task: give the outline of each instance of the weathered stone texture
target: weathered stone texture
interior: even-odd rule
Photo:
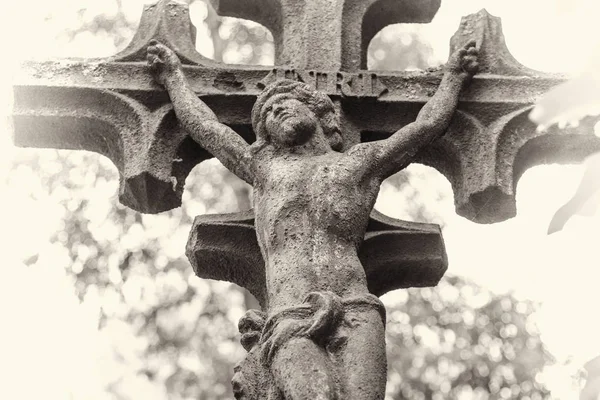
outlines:
[[[218,145],[211,154],[200,147],[178,121],[166,91],[153,80],[146,59],[147,48],[154,39],[173,51],[183,65],[182,70],[194,93],[215,113],[219,121],[235,130],[248,144],[256,140],[250,115],[258,95],[273,82],[283,79],[305,82],[307,90],[328,94],[342,125],[344,151],[358,143],[385,139],[414,120],[441,84],[443,69],[423,72],[387,72],[366,70],[366,48],[375,34],[389,23],[430,22],[440,5],[440,0],[211,0],[220,14],[253,20],[269,27],[275,40],[276,67],[254,67],[219,64],[200,55],[194,48],[195,29],[190,21],[187,5],[171,0],[163,0],[145,8],[138,31],[129,46],[117,55],[101,59],[24,62],[14,82],[14,140],[18,146],[63,148],[95,151],[111,159],[120,172],[120,202],[144,213],[157,213],[180,206],[186,176],[194,166],[218,153]],[[301,164],[295,172],[300,181],[307,166],[322,174],[321,188],[311,188],[311,193],[330,191],[340,201],[314,201],[331,213],[345,214],[344,226],[335,226],[332,215],[327,214],[327,239],[338,240],[354,256],[352,267],[339,259],[328,289],[305,293],[297,287],[298,261],[307,254],[290,256],[275,269],[279,276],[267,283],[265,258],[258,241],[272,245],[307,246],[288,232],[258,231],[254,227],[286,225],[288,230],[295,229],[292,209],[285,225],[275,215],[269,225],[254,212],[196,217],[186,252],[196,273],[199,277],[236,282],[255,295],[267,313],[252,311],[240,321],[240,331],[248,356],[237,369],[233,384],[237,398],[278,400],[292,393],[308,393],[311,379],[320,380],[317,386],[362,399],[381,391],[385,384],[384,311],[376,297],[396,288],[436,285],[448,266],[440,229],[434,225],[397,221],[369,210],[376,196],[375,185],[363,190],[368,202],[342,194],[353,193],[349,184],[332,187],[336,177],[326,171],[340,166],[318,161]],[[480,70],[463,92],[447,133],[421,150],[413,160],[434,167],[448,178],[454,191],[457,213],[482,224],[501,221],[516,215],[515,188],[525,168],[544,162],[575,162],[600,149],[600,139],[593,135],[589,119],[577,129],[539,131],[526,117],[537,97],[566,78],[534,71],[519,64],[506,49],[499,19],[483,11],[464,18],[450,45],[453,52],[476,39]],[[265,218],[281,193],[263,193],[259,187],[256,206]],[[314,372],[289,380],[298,369],[293,354],[307,355],[299,366]],[[273,174],[282,176],[267,183],[284,181],[291,170],[271,165]],[[329,373],[324,366],[334,357],[346,369]],[[300,277],[310,286],[319,286],[322,276]],[[306,264],[324,271],[333,266],[310,259]],[[354,296],[341,296],[346,284],[354,284]],[[288,167],[299,159],[282,157],[279,163]],[[275,390],[272,371],[279,382],[292,382]],[[373,380],[351,374],[366,369]],[[361,218],[357,232],[346,225]],[[267,372],[264,361],[278,366]],[[306,359],[325,359],[310,366]],[[299,181],[289,185],[298,192]]]
[[[461,92],[478,70],[476,42],[469,41],[451,55],[436,93],[420,112],[415,122],[403,128],[386,140],[356,145],[342,153],[344,145],[335,105],[329,97],[309,84],[292,80],[278,80],[265,87],[256,100],[250,116],[257,141],[250,147],[233,130],[219,122],[213,112],[197,96],[186,79],[177,55],[163,44],[153,41],[148,48],[148,61],[156,81],[166,88],[180,123],[195,141],[208,150],[236,175],[254,186],[255,219],[248,212],[236,218],[213,216],[196,224],[188,248],[188,255],[199,276],[230,280],[249,288],[259,299],[265,314],[250,311],[240,323],[242,341],[251,358],[241,366],[239,380],[233,380],[237,398],[258,398],[257,387],[265,376],[276,397],[289,400],[310,399],[380,400],[385,395],[385,308],[377,296],[393,288],[436,284],[447,267],[438,227],[401,224],[377,214],[370,220],[381,181],[407,166],[417,151],[444,133],[450,124]],[[261,364],[257,365],[255,351],[260,353]],[[388,252],[396,244],[402,251]]]
[[[40,63],[26,62],[16,78],[14,115],[16,144],[22,146],[71,148],[97,151],[110,157],[122,174],[120,197],[122,203],[142,212],[155,213],[179,206],[185,178],[193,166],[211,156],[197,149],[178,127],[164,91],[149,76],[143,52],[152,37],[172,48],[183,62],[185,72],[194,89],[215,112],[221,121],[231,126],[249,141],[254,140],[249,117],[254,98],[270,82],[281,77],[302,80],[333,97],[342,119],[347,145],[384,138],[413,120],[440,83],[441,72],[364,72],[366,44],[376,31],[393,22],[424,22],[430,20],[439,6],[439,1],[335,1],[320,14],[321,1],[254,0],[245,2],[222,0],[213,2],[221,12],[263,23],[272,30],[276,43],[278,68],[230,66],[216,63],[198,54],[194,48],[194,28],[189,19],[187,6],[175,1],[162,1],[145,9],[138,32],[130,45],[121,53],[105,59],[48,61]],[[576,162],[600,148],[599,140],[591,134],[582,135],[583,128],[539,133],[525,117],[536,98],[566,78],[534,71],[519,65],[506,49],[499,20],[483,11],[464,19],[452,42],[454,48],[468,38],[477,38],[481,56],[481,71],[461,97],[459,110],[448,133],[418,155],[417,161],[435,167],[452,182],[458,213],[472,220],[485,223],[501,221],[515,215],[515,186],[524,169],[541,162]],[[162,193],[149,198],[148,193]]]
[[[366,274],[369,291],[378,296],[395,289],[412,287],[435,286],[447,269],[447,258],[440,228],[434,224],[426,224],[395,220],[374,210],[369,221],[364,241],[358,253]],[[254,228],[254,213],[250,211],[235,214],[221,215],[204,215],[196,217],[188,242],[186,253],[198,277],[232,282],[249,290],[256,298],[264,309],[266,306],[266,291],[264,261],[261,255]]]

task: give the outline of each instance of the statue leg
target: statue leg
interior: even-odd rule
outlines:
[[[337,400],[335,380],[332,373],[333,369],[331,361],[323,348],[319,347],[312,339],[301,337],[296,337],[291,339],[279,348],[272,359],[270,368],[277,386],[283,394],[286,400]]]
[[[387,366],[385,342],[385,329],[381,315],[375,308],[362,308],[346,310],[344,321],[338,329],[338,336],[347,338],[337,353],[342,362],[339,371],[343,375],[344,385],[344,399],[353,400],[384,400],[387,375]]]

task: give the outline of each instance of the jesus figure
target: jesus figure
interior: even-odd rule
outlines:
[[[156,80],[166,88],[179,121],[193,139],[222,162],[225,167],[254,187],[255,229],[265,265],[267,289],[267,320],[262,330],[259,344],[264,364],[269,370],[282,399],[288,400],[319,399],[379,400],[384,398],[386,381],[385,314],[382,303],[368,291],[365,273],[357,254],[364,237],[368,221],[382,181],[408,165],[417,151],[447,131],[458,102],[459,93],[477,70],[477,49],[473,40],[450,56],[442,81],[436,93],[421,109],[416,120],[402,128],[385,140],[363,143],[345,149],[334,105],[328,96],[301,82],[282,80],[267,86],[257,99],[252,111],[252,125],[257,139],[251,146],[229,127],[219,122],[207,105],[190,89],[176,53],[156,41],[148,47],[148,60]],[[238,391],[235,396],[243,399],[243,393]]]

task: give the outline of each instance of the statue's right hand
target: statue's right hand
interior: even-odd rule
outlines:
[[[181,63],[178,57],[171,49],[155,40],[151,40],[147,49],[147,57],[148,63],[154,74],[156,81],[161,84],[164,85],[168,77],[178,71],[181,67]]]

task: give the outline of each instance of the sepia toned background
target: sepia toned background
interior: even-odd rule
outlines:
[[[199,214],[236,211],[251,208],[251,189],[213,159],[195,168],[187,179],[182,208],[157,215],[143,215],[117,204],[118,171],[106,158],[92,153],[13,148],[10,138],[10,120],[4,117],[0,139],[0,167],[2,259],[0,270],[0,399],[232,399],[229,382],[234,364],[244,356],[235,326],[247,308],[255,307],[254,299],[235,285],[197,279],[183,253],[193,217]],[[586,217],[575,216],[560,233],[545,235],[552,214],[573,195],[584,166],[540,166],[527,171],[517,186],[518,217],[495,225],[477,225],[455,215],[450,183],[434,169],[415,164],[384,183],[376,207],[387,216],[442,224],[450,263],[449,272],[437,287],[392,292],[382,298],[388,309],[388,399],[576,399],[584,381],[583,363],[600,355],[600,271],[600,211],[591,207]],[[577,75],[595,70],[600,63],[600,37],[596,33],[600,10],[595,0],[445,0],[433,22],[426,25],[393,25],[376,35],[369,48],[370,70],[413,70],[439,66],[447,60],[449,38],[458,27],[461,16],[485,9],[502,19],[508,48],[520,62],[533,69]],[[145,0],[25,0],[7,4],[2,26],[5,73],[1,75],[2,113],[10,114],[10,74],[22,59],[110,56],[125,47],[134,34]],[[198,29],[197,48],[205,56],[230,64],[273,64],[272,35],[259,24],[217,16],[203,0],[189,1],[192,20]]]

